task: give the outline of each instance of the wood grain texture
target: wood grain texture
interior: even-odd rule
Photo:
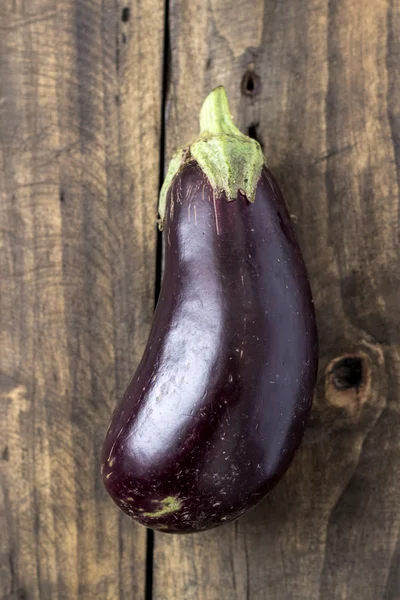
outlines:
[[[310,274],[320,329],[320,369],[313,413],[302,448],[283,481],[257,509],[234,524],[206,533],[185,537],[155,536],[154,598],[195,600],[398,600],[400,596],[400,320],[399,197],[400,138],[399,75],[400,3],[396,0],[378,0],[366,3],[361,0],[270,0],[249,2],[229,0],[170,0],[171,67],[166,116],[167,155],[197,134],[197,113],[204,96],[219,83],[226,87],[234,116],[242,130],[256,136],[263,144],[268,164],[284,191]]]
[[[1,424],[1,572],[0,597],[5,600],[125,599],[145,597],[146,531],[125,518],[113,506],[102,487],[99,466],[100,447],[112,411],[142,353],[151,320],[154,302],[156,229],[155,220],[159,171],[164,3],[159,0],[138,1],[94,0],[3,0],[0,9],[0,210]]]
[[[166,155],[197,134],[197,112],[206,93],[220,83],[226,87],[238,125],[262,142],[269,166],[283,189],[309,269],[319,319],[321,362],[313,413],[301,451],[283,481],[256,510],[235,523],[204,534],[183,537],[155,534],[153,599],[157,600],[398,600],[400,596],[400,272],[399,245],[400,117],[400,0],[208,0],[169,0],[170,65],[166,112]],[[156,0],[31,0],[3,0],[0,9],[0,332],[1,481],[0,592],[1,600],[116,599],[145,598],[146,531],[118,513],[104,493],[99,475],[99,451],[109,416],[141,355],[152,317],[155,280],[155,217],[161,125],[164,1]]]

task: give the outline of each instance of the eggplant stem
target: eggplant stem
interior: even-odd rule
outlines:
[[[219,86],[212,91],[205,99],[201,108],[200,115],[200,136],[204,136],[225,134],[245,137],[235,125],[230,110],[227,95],[223,86]]]

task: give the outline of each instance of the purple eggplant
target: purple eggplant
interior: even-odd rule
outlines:
[[[201,111],[201,138],[179,151],[173,159],[160,198],[160,217],[164,232],[165,266],[161,290],[147,346],[138,368],[112,418],[103,447],[102,466],[104,485],[117,505],[128,515],[147,527],[173,533],[188,533],[209,529],[234,520],[255,506],[283,476],[300,444],[311,405],[317,370],[317,334],[313,304],[306,270],[282,194],[265,165],[259,144],[240,133],[233,124],[223,87],[215,89],[206,100]]]

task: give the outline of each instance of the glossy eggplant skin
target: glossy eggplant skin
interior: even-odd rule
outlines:
[[[317,336],[314,310],[306,270],[283,198],[271,174],[264,168],[258,182],[254,204],[241,195],[229,203],[223,194],[217,198],[208,180],[196,162],[188,162],[176,177],[168,194],[164,233],[165,267],[162,286],[148,343],[141,362],[114,415],[104,443],[102,462],[104,483],[110,495],[123,511],[147,527],[173,533],[188,533],[212,528],[235,519],[256,505],[284,474],[301,442],[310,410],[317,369]]]

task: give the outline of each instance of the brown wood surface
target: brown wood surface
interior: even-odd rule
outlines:
[[[2,495],[0,596],[2,600],[59,599],[145,599],[146,531],[119,514],[103,490],[99,475],[99,451],[109,416],[141,355],[151,319],[154,298],[156,234],[154,223],[162,132],[161,114],[163,62],[168,63],[164,112],[166,156],[197,133],[197,113],[203,98],[215,85],[225,84],[238,125],[262,142],[268,163],[284,192],[308,266],[317,309],[320,337],[320,369],[313,413],[302,448],[283,481],[253,512],[231,525],[193,536],[154,535],[153,589],[147,584],[147,599],[164,600],[400,600],[400,249],[399,236],[400,107],[400,0],[168,0],[62,0],[3,0],[0,7],[0,368]],[[164,48],[164,10],[169,14],[169,48]]]
[[[5,600],[90,600],[143,598],[145,583],[146,531],[115,510],[103,488],[100,477],[99,452],[111,412],[144,348],[154,305],[156,226],[155,222],[159,169],[164,8],[161,0],[131,1],[129,14],[123,11],[126,5],[114,0],[2,0],[0,8],[0,177],[1,389],[2,521],[0,537],[1,558],[0,597]]]

